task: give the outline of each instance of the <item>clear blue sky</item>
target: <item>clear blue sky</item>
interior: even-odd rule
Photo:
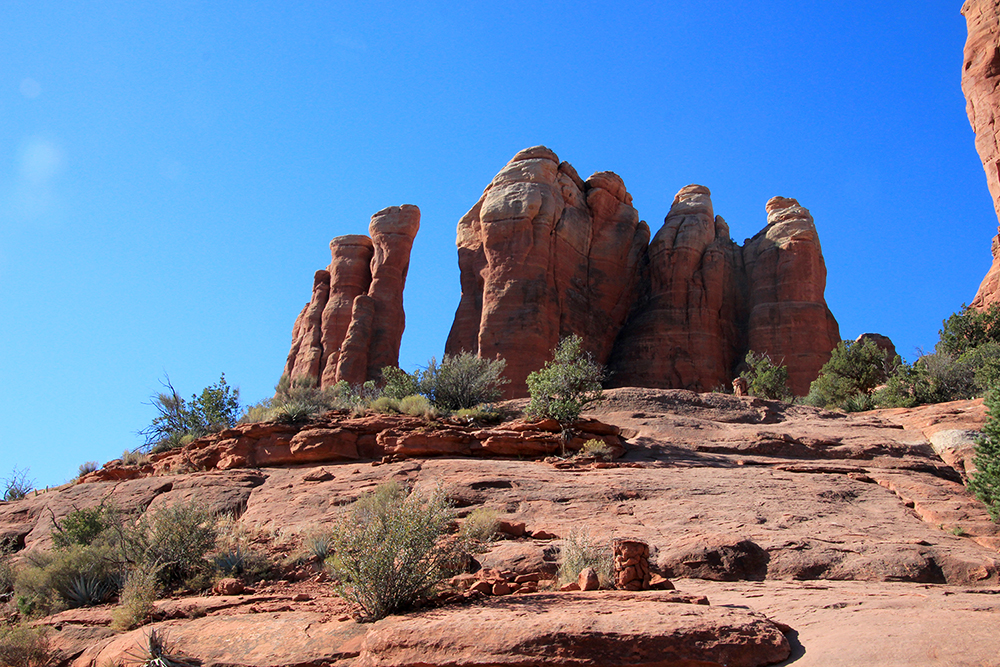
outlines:
[[[990,241],[997,225],[959,90],[965,27],[958,0],[804,2],[687,0],[643,3],[573,3],[63,2],[13,0],[4,4],[0,44],[0,478],[19,466],[42,487],[67,481],[84,460],[106,461],[141,443],[135,433],[155,416],[146,402],[166,372],[185,396],[226,375],[249,403],[270,395],[285,362],[293,320],[309,297],[313,272],[329,263],[328,241],[339,234],[365,233],[372,212],[408,202],[423,210],[405,294],[407,319],[400,364],[409,370],[441,352],[460,296],[454,227],[498,170],[521,148],[545,143],[582,174],[611,169],[622,176],[643,219],[658,230],[676,191],[689,183],[705,184],[738,243],[765,226],[764,202],[773,195],[795,197],[815,215],[829,273],[826,297],[846,339],[869,330],[889,335],[907,358],[934,345],[942,319],[971,299],[990,264]]]

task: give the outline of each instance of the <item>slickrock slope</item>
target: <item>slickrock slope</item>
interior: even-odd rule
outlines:
[[[370,237],[355,235],[337,237],[331,241],[331,262],[327,269],[316,271],[311,299],[297,318],[293,328],[292,343],[284,371],[291,379],[314,378],[321,387],[331,386],[342,380],[355,384],[379,378],[382,366],[397,365],[399,348],[405,321],[402,298],[412,244],[419,227],[420,211],[415,205],[385,208],[372,217],[369,229]]]
[[[968,35],[964,51],[962,86],[967,102],[967,114],[976,136],[975,144],[985,170],[988,187],[998,216],[1000,216],[1000,130],[996,122],[1000,109],[1000,26],[1000,4],[995,0],[966,0],[961,10],[966,19]],[[993,264],[983,281],[971,305],[976,308],[984,309],[1000,300],[1000,233],[992,241]]]
[[[288,570],[281,581],[258,584],[242,594],[157,601],[157,629],[165,630],[176,647],[207,667],[324,664],[388,665],[669,664],[769,664],[789,656],[795,666],[876,664],[885,665],[988,664],[1000,653],[1000,638],[991,630],[1000,611],[1000,529],[960,483],[960,472],[937,456],[932,438],[942,432],[979,429],[985,414],[980,401],[848,415],[757,399],[675,390],[627,388],[610,390],[589,416],[621,426],[629,447],[614,463],[454,456],[335,462],[208,471],[80,483],[0,506],[0,535],[31,551],[51,545],[52,521],[109,497],[120,507],[142,511],[196,498],[215,511],[236,513],[244,525],[299,535],[335,521],[350,501],[389,478],[424,492],[441,485],[464,517],[481,505],[501,512],[504,539],[478,560],[484,568],[466,581],[541,580],[510,596],[458,597],[460,601],[368,625],[354,622],[322,573],[308,564]],[[608,545],[616,536],[647,542],[655,570],[671,578],[677,591],[557,593],[548,586],[564,539],[576,530]],[[110,607],[69,611],[44,620],[66,663],[89,667],[112,663],[136,651],[145,629],[123,634],[110,630]],[[349,419],[332,416],[300,430],[315,438]],[[435,429],[426,429],[422,446],[433,443]]]
[[[611,172],[599,172],[584,182],[570,165],[542,146],[521,150],[490,183],[479,201],[458,223],[457,239],[462,295],[446,346],[446,353],[473,352],[486,359],[501,355],[507,362],[507,396],[526,396],[525,377],[548,359],[561,338],[575,332],[584,338],[586,347],[601,361],[608,357],[615,335],[626,318],[637,278],[640,258],[649,239],[649,227],[640,220],[621,179]]]

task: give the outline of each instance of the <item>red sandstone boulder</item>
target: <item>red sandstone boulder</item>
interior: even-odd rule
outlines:
[[[299,315],[293,328],[292,343],[284,371],[291,379],[314,378],[321,387],[332,386],[342,379],[352,384],[378,378],[382,367],[397,364],[400,341],[405,323],[402,297],[412,244],[419,227],[419,208],[411,205],[385,208],[373,216],[369,228],[371,238],[360,235],[340,236],[331,241],[331,263],[327,269],[315,272],[312,299]]]

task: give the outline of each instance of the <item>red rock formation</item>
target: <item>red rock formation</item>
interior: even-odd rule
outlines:
[[[488,185],[480,201],[459,221],[457,237],[462,295],[445,351],[451,355],[466,350],[487,358],[499,355],[507,360],[508,396],[525,396],[527,374],[543,365],[560,339],[577,333],[598,362],[609,365],[611,385],[708,390],[728,383],[747,349],[767,353],[789,365],[791,388],[803,395],[839,340],[839,330],[823,299],[826,271],[812,218],[796,201],[777,198],[768,203],[769,225],[743,249],[731,240],[726,222],[714,214],[709,189],[699,185],[686,186],[677,195],[664,224],[647,248],[649,229],[639,218],[621,178],[610,172],[599,172],[584,181],[549,149],[539,146],[520,151]]]
[[[968,36],[965,46],[962,79],[962,88],[967,100],[967,114],[976,136],[975,143],[986,173],[988,187],[998,216],[1000,215],[1000,129],[997,122],[1000,109],[1000,4],[994,0],[966,0],[961,10],[967,21]],[[993,303],[1000,302],[1000,233],[992,240],[993,264],[983,281],[971,305],[976,308],[985,309]]]
[[[714,215],[709,189],[699,185],[688,185],[677,194],[663,225],[651,242],[648,251],[648,294],[638,296],[635,313],[619,337],[611,361],[611,386],[633,386],[681,388],[704,391],[730,382],[734,365],[738,363],[744,342],[740,331],[745,301],[742,258],[739,247],[730,239],[728,226],[722,218]]]
[[[625,319],[638,273],[639,260],[649,236],[648,227],[640,221],[620,177],[608,172],[597,173],[584,183],[570,165],[543,146],[520,151],[487,187],[480,201],[459,221],[457,239],[463,293],[446,347],[446,353],[474,352],[485,358],[500,355],[507,360],[508,396],[525,395],[525,377],[548,359],[561,337],[577,333],[600,362],[607,360],[615,335]]]
[[[831,351],[841,340],[837,323],[825,302],[826,269],[812,216],[793,199],[775,197],[767,202],[768,226],[745,244],[743,256],[750,289],[749,298],[748,348],[757,352],[767,353],[774,361],[788,366],[790,390],[797,395],[808,393],[809,385],[829,358]]]
[[[327,269],[315,272],[312,299],[299,315],[293,328],[292,343],[284,371],[290,379],[313,378],[323,387],[331,386],[341,380],[354,384],[378,378],[382,367],[397,364],[399,347],[405,322],[402,299],[412,243],[419,227],[419,210],[415,205],[385,208],[373,216],[369,230],[371,238],[361,235],[340,236],[331,241],[331,262]]]

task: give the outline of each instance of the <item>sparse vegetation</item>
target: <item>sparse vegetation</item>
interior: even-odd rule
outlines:
[[[82,477],[87,474],[94,472],[99,469],[99,464],[95,461],[88,461],[79,465],[78,470],[78,477]]]
[[[15,581],[15,573],[13,561],[14,548],[12,542],[8,540],[0,541],[0,601],[7,599],[12,593]]]
[[[28,469],[20,470],[15,466],[10,475],[3,481],[4,489],[2,499],[9,502],[22,499],[34,489],[34,481],[27,477]]]
[[[127,573],[119,597],[119,604],[112,613],[112,628],[122,631],[131,630],[148,622],[154,611],[154,603],[157,598],[158,586],[156,569],[145,567],[137,567]]]
[[[595,439],[589,439],[583,445],[579,451],[579,455],[586,457],[593,457],[602,460],[611,460],[612,456],[612,449],[603,440]]]
[[[240,414],[239,389],[230,387],[222,374],[218,382],[205,388],[200,395],[192,395],[190,402],[183,399],[174,388],[168,377],[163,384],[166,391],[158,393],[152,397],[150,404],[157,410],[158,414],[149,425],[139,432],[145,439],[145,446],[153,452],[166,451],[185,444],[198,437],[234,426]]]
[[[462,524],[461,531],[463,538],[473,543],[487,544],[496,538],[499,522],[499,514],[495,509],[484,507],[478,507],[467,516]]]
[[[439,581],[453,571],[466,555],[468,546],[462,539],[445,537],[454,514],[451,506],[440,487],[426,498],[410,492],[395,482],[381,484],[373,493],[365,494],[351,506],[334,531],[334,556],[327,561],[340,582],[339,589],[344,598],[357,603],[365,620],[376,620],[409,607],[418,599],[428,594]]]
[[[600,579],[602,587],[609,587],[611,583],[612,551],[609,545],[601,546],[590,536],[578,531],[573,531],[564,539],[561,549],[558,579],[561,584],[575,582],[584,568],[591,567],[596,571]]]
[[[968,486],[975,496],[986,505],[994,522],[1000,523],[1000,386],[987,393],[986,404],[988,409],[987,418],[977,442],[973,461],[977,471],[970,476]]]
[[[750,395],[762,398],[790,402],[793,398],[788,386],[788,371],[787,366],[775,364],[767,353],[757,353],[751,350],[747,352],[744,360],[747,367],[740,375],[748,382],[748,391]]]
[[[542,369],[530,373],[526,379],[531,400],[525,412],[534,417],[555,419],[565,425],[575,421],[586,404],[602,398],[602,382],[605,375],[603,367],[594,361],[591,355],[583,351],[582,340],[579,336],[573,335],[562,340],[554,352],[554,359],[544,365]]]
[[[31,627],[25,624],[9,626],[0,626],[0,665],[7,667],[46,667],[52,663],[53,655],[50,649],[46,629]]]

